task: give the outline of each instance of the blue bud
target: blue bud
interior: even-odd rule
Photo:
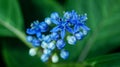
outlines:
[[[32,45],[35,47],[41,46],[40,45],[40,41],[38,39],[34,38],[32,41]]]
[[[51,55],[51,50],[49,49],[44,49],[43,52],[44,54]]]
[[[37,38],[42,38],[42,36],[41,32],[37,32],[36,34]]]
[[[41,47],[45,49],[48,47],[48,42],[47,44],[44,40],[43,42],[42,40]]]
[[[42,56],[40,58],[42,62],[44,62],[48,61],[49,57],[50,56],[46,54],[42,54]]]
[[[64,14],[64,18],[67,20],[69,20],[72,16],[70,12],[65,12]]]
[[[43,22],[42,21],[39,25],[40,31],[42,32],[46,32],[48,30],[48,26],[47,23]]]
[[[38,21],[34,21],[33,24],[32,22],[30,26],[33,28],[37,27],[39,25],[39,21],[37,20]]]
[[[91,28],[86,27],[88,26],[82,25],[81,27],[83,31],[83,34],[86,35],[87,35],[87,34],[90,29]]]
[[[76,40],[75,36],[67,36],[68,43],[72,45],[75,45],[76,41]]]
[[[66,59],[68,58],[69,54],[70,53],[66,50],[61,50],[60,55],[61,58]]]
[[[55,49],[55,42],[53,41],[48,44],[48,49],[53,50]]]
[[[26,39],[28,42],[32,42],[33,38],[33,36],[27,36]]]
[[[54,33],[54,32],[50,35],[52,40],[58,40],[59,36],[59,34],[58,33]]]
[[[60,18],[59,17],[59,16],[57,12],[55,12],[51,14],[51,18],[54,19]]]
[[[61,39],[57,41],[56,45],[58,49],[63,49],[65,45],[65,44],[64,40]]]
[[[76,39],[81,40],[83,37],[83,33],[81,32],[77,32],[79,33],[75,33],[75,35]]]
[[[80,16],[80,20],[83,22],[87,20],[88,18],[87,19],[87,14],[85,13],[84,15]]]
[[[33,29],[28,28],[26,32],[26,33],[31,35],[36,34],[36,31]]]
[[[43,40],[48,43],[52,40],[51,39],[50,35],[46,35],[43,39]]]
[[[49,26],[51,23],[51,18],[47,18],[49,17],[45,18],[45,24],[46,22]]]

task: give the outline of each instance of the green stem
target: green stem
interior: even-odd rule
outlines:
[[[79,55],[79,60],[77,61],[83,62],[85,58],[86,58],[91,47],[96,38],[96,34],[97,30],[92,36],[91,39],[90,37],[87,43],[82,51],[80,57]]]
[[[7,22],[0,19],[0,25],[4,26],[5,28],[12,32],[14,33],[12,34],[14,34],[24,43],[25,43],[26,46],[30,48],[33,46],[25,40],[27,39],[25,38],[26,36],[23,32],[12,26]]]

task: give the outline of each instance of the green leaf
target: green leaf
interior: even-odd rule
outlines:
[[[17,0],[0,0],[0,31],[2,31],[0,34],[0,36],[12,36],[13,37],[14,36],[13,31],[9,28],[10,26],[18,30],[23,30],[23,21],[21,13]],[[9,27],[6,26],[9,25]]]
[[[113,54],[101,56],[90,59],[85,62],[85,64],[88,64],[88,66],[95,67],[120,67],[120,63],[119,65],[120,61],[120,53],[115,53],[117,54]]]
[[[73,10],[73,9],[77,11],[79,13],[87,13],[88,15],[88,20],[86,24],[91,28],[90,32],[86,38],[85,36],[85,39],[80,41],[77,43],[77,47],[75,46],[69,47],[69,49],[72,55],[71,56],[70,60],[73,60],[79,56],[79,60],[82,61],[87,57],[87,59],[101,55],[105,54],[119,47],[120,47],[119,42],[120,44],[120,35],[119,37],[120,31],[119,32],[120,26],[120,22],[119,24],[120,18],[120,10],[119,3],[120,5],[120,0],[115,0],[117,1],[111,0],[86,0],[88,1],[81,0],[77,0],[71,1],[73,0],[68,0],[68,2],[66,2],[66,6],[67,10]],[[77,51],[72,51],[75,49]],[[73,4],[74,2],[74,6]]]

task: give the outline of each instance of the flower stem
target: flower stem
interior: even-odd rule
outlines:
[[[0,25],[4,26],[5,28],[12,32],[14,33],[12,34],[14,34],[24,43],[25,43],[26,46],[30,48],[33,46],[25,40],[27,39],[25,38],[26,36],[23,32],[14,27],[6,21],[4,21],[0,19]]]

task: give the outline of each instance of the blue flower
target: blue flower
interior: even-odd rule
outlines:
[[[77,13],[73,10],[70,12],[65,12],[64,17],[66,20],[67,21],[72,24],[76,24],[77,21],[78,23],[78,17],[79,17]]]
[[[37,31],[40,31],[39,25],[39,21],[35,21],[31,24],[31,28],[28,28],[26,32],[28,34],[33,35],[37,33]]]
[[[48,24],[44,22],[39,23],[39,21],[35,21],[31,24],[31,28],[28,28],[26,32],[26,33],[31,35],[35,35],[39,38],[43,37],[42,36],[42,34],[40,33],[45,32],[48,30]]]
[[[50,57],[52,61],[54,63],[58,62],[59,58],[58,59],[57,53],[51,53],[54,52],[58,49],[59,51],[60,49],[60,57],[63,59],[67,59],[69,55],[69,52],[66,50],[65,49],[66,44],[65,39],[67,39],[67,43],[71,45],[75,45],[77,41],[83,39],[88,33],[90,29],[90,28],[86,26],[87,14],[80,15],[76,13],[73,9],[72,11],[64,12],[63,18],[62,16],[61,18],[57,12],[52,13],[50,16],[51,17],[46,17],[44,21],[43,22],[35,21],[31,24],[30,28],[27,28],[26,33],[29,35],[26,38],[26,40],[32,44],[35,48],[42,48],[43,52],[43,53],[40,58],[41,58],[42,61],[45,62],[49,60]],[[29,54],[33,56],[36,55],[37,51],[37,49],[35,53],[35,50],[31,50]],[[54,27],[53,28],[51,24],[53,24]]]
[[[63,49],[65,45],[65,44],[64,40],[60,39],[59,41],[58,39],[56,45],[58,49]]]
[[[69,54],[69,52],[68,51],[63,49],[62,51],[61,49],[60,56],[61,58],[66,59],[68,58]]]
[[[87,14],[83,15],[79,17],[78,17],[77,21],[74,26],[74,33],[78,32],[82,27],[82,31],[83,30],[89,31],[90,30],[86,25],[85,27],[85,22],[87,19],[86,20],[87,16],[86,18],[87,15],[85,15]]]
[[[66,31],[66,30],[71,33],[73,33],[73,32],[72,28],[69,27],[68,22],[65,22],[61,20],[62,21],[56,22],[52,21],[56,24],[58,25],[52,29],[52,30],[50,31],[54,33],[55,31],[55,33],[60,31],[61,38],[64,39]]]

